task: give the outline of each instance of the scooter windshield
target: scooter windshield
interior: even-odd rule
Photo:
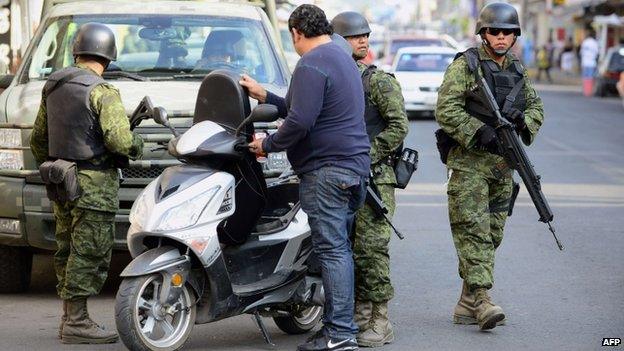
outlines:
[[[199,90],[195,108],[193,124],[208,120],[220,124],[226,129],[235,130],[250,113],[251,109],[248,94],[239,83],[240,76],[233,71],[223,70],[215,70],[208,74],[203,80]],[[249,125],[245,131],[248,136],[253,132],[253,126]]]

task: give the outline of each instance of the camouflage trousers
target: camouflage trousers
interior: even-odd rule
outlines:
[[[107,277],[110,264],[114,233],[114,213],[93,210],[75,207],[75,203],[54,203],[54,213],[56,221],[56,234],[57,250],[54,256],[54,265],[58,282],[57,287],[57,294],[64,300],[93,296],[99,293]]]
[[[371,301],[377,303],[388,301],[395,295],[390,279],[390,265],[388,245],[392,234],[392,230],[384,218],[376,218],[375,213],[369,205],[365,204],[356,214],[355,225],[355,232],[353,242],[353,249],[355,269],[355,296],[357,301]],[[382,200],[389,210],[388,217],[391,218],[395,210],[394,186],[390,185],[380,185],[378,187]]]
[[[471,289],[478,288],[491,288],[493,284],[493,273],[496,249],[501,244],[503,237],[503,231],[509,206],[512,189],[512,180],[511,173],[498,177],[488,177],[479,173],[453,170],[448,183],[448,209],[453,239],[459,260],[459,275],[468,285]]]

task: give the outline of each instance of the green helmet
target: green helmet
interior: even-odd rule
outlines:
[[[357,36],[371,33],[371,30],[369,26],[368,22],[365,17],[356,12],[348,11],[339,14],[334,17],[331,22],[335,33],[336,33],[343,37]]]
[[[517,10],[512,5],[500,2],[494,2],[496,3],[491,3],[483,7],[479,15],[478,21],[477,21],[475,34],[479,34],[485,28],[491,28],[514,29],[516,30],[516,35],[520,37],[521,33]]]
[[[115,61],[117,56],[117,52],[114,33],[108,26],[100,23],[91,22],[82,25],[75,36],[72,52],[74,56],[79,55],[89,55],[101,57],[111,61]]]

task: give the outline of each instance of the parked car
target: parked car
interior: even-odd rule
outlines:
[[[411,114],[418,112],[426,112],[431,113],[435,110],[439,88],[443,80],[444,73],[449,64],[453,61],[457,50],[447,47],[430,47],[411,47],[399,49],[391,68],[391,72],[393,72],[400,84],[402,89],[405,102],[406,111]]]
[[[616,46],[608,49],[604,58],[598,66],[594,87],[594,95],[602,97],[609,95],[617,95],[616,84],[620,78],[620,73],[624,71],[624,46]]]
[[[381,60],[380,67],[385,70],[389,70],[399,49],[407,47],[446,47],[453,48],[453,44],[441,37],[433,36],[408,36],[402,35],[393,37],[386,43]]]
[[[194,116],[197,93],[204,77],[213,69],[224,68],[251,75],[268,89],[281,95],[285,94],[290,74],[277,45],[270,22],[260,7],[240,3],[191,1],[125,1],[99,0],[70,2],[54,6],[44,17],[15,76],[0,76],[1,89],[5,89],[0,96],[0,292],[23,291],[29,286],[32,251],[56,249],[54,216],[36,165],[28,146],[33,123],[39,107],[42,89],[50,74],[72,64],[72,45],[74,35],[80,25],[87,22],[100,22],[110,27],[115,33],[120,54],[102,76],[119,90],[129,116],[145,95],[149,96],[155,106],[162,106],[168,111],[171,122],[182,133],[190,127]],[[115,249],[127,250],[126,241],[129,211],[138,193],[155,177],[161,174],[165,167],[180,163],[157,146],[166,146],[171,136],[169,131],[148,119],[136,129],[146,141],[143,160],[132,162],[130,167],[122,169],[124,180],[119,193],[120,209],[116,216]],[[221,48],[227,48],[229,60],[220,63],[212,55]],[[273,164],[285,165],[285,158],[276,153],[279,158],[266,160],[267,170]]]

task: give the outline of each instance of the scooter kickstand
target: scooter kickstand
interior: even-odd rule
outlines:
[[[276,346],[272,341],[268,332],[258,311],[255,311],[253,315],[254,315],[256,323],[258,326],[260,330],[263,335],[265,342],[271,346],[271,347],[275,347]]]

